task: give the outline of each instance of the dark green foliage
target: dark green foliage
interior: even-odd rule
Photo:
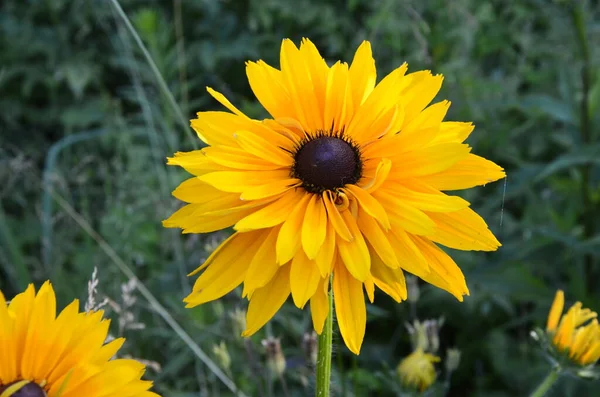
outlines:
[[[596,2],[565,0],[480,1],[476,0],[391,1],[342,0],[154,1],[122,0],[122,4],[187,118],[200,110],[221,108],[205,92],[207,84],[224,93],[233,103],[255,118],[266,115],[249,90],[243,62],[261,58],[277,67],[281,38],[311,38],[327,59],[350,61],[359,42],[371,39],[380,77],[407,60],[410,70],[429,69],[446,76],[440,97],[453,101],[448,119],[474,121],[477,127],[469,141],[475,152],[506,167],[508,179],[461,193],[483,217],[504,245],[496,252],[451,252],[465,273],[472,295],[459,304],[448,293],[423,285],[416,312],[419,319],[445,317],[441,335],[442,354],[448,346],[462,350],[461,367],[452,375],[449,396],[526,396],[550,368],[528,333],[536,326],[543,326],[556,288],[564,288],[568,301],[581,300],[586,306],[600,310],[600,139],[600,77],[598,73],[599,11]],[[194,280],[184,276],[205,259],[218,236],[181,235],[159,224],[179,205],[169,193],[187,174],[165,166],[165,157],[176,151],[193,149],[141,52],[108,1],[70,0],[7,0],[0,7],[0,288],[9,298],[29,283],[52,278],[62,306],[74,297],[86,299],[86,283],[95,265],[99,268],[100,292],[119,303],[124,276],[100,247],[50,195],[52,188],[83,216],[211,358],[213,345],[226,341],[232,361],[230,377],[249,396],[279,396],[284,394],[280,380],[270,381],[259,340],[268,332],[280,337],[288,363],[284,376],[289,396],[312,395],[314,383],[302,349],[302,336],[311,326],[309,315],[287,305],[267,328],[247,342],[239,338],[229,316],[234,308],[246,306],[238,293],[190,311],[181,302]],[[411,349],[405,324],[413,318],[408,304],[397,305],[381,293],[370,308],[366,340],[357,359],[340,344],[334,351],[334,395],[397,395],[399,388],[393,377],[395,366]],[[158,392],[170,397],[232,395],[140,296],[132,311],[145,330],[125,330],[127,354],[161,363],[162,372],[147,371]],[[564,379],[553,391],[556,396],[587,396],[599,387]],[[109,310],[114,319],[113,334],[119,333],[117,312]]]

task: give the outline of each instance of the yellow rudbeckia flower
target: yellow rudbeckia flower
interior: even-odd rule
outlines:
[[[243,283],[243,296],[250,300],[245,335],[251,335],[268,322],[291,294],[294,304],[301,309],[309,302],[315,330],[320,333],[329,314],[327,298],[331,273],[337,318],[343,339],[350,350],[358,355],[365,333],[366,315],[363,287],[372,303],[376,286],[400,303],[407,295],[403,271],[407,271],[461,299],[469,290],[459,267],[437,244],[457,249],[492,251],[500,246],[482,218],[469,208],[469,202],[441,191],[463,189],[492,182],[505,176],[501,167],[471,153],[471,148],[463,142],[475,128],[469,123],[443,121],[451,103],[443,101],[428,106],[441,88],[442,76],[423,71],[408,74],[405,63],[376,84],[376,69],[369,42],[362,42],[350,65],[339,61],[329,67],[313,43],[305,38],[298,49],[289,39],[282,42],[279,70],[261,61],[247,63],[246,70],[251,89],[272,118],[258,121],[246,116],[218,92],[208,88],[209,93],[231,112],[203,111],[190,123],[207,148],[176,154],[167,163],[182,167],[195,176],[182,183],[172,194],[188,204],[164,221],[164,226],[182,228],[184,233],[206,233],[233,226],[235,231],[193,274],[203,270],[185,301],[189,308],[221,297]]]
[[[562,290],[558,290],[556,294],[548,318],[546,330],[550,338],[552,345],[561,353],[567,352],[570,360],[579,365],[584,366],[594,364],[600,357],[600,327],[596,318],[598,314],[586,308],[582,308],[581,302],[575,303],[563,316],[564,302],[564,294]]]
[[[103,311],[84,313],[79,312],[79,303],[76,299],[57,316],[55,294],[51,284],[46,281],[37,293],[32,285],[12,299],[8,305],[0,290],[0,397],[160,397],[149,390],[153,382],[140,380],[145,369],[144,365],[132,359],[111,359],[125,342],[122,337],[105,344],[110,321],[102,319]]]

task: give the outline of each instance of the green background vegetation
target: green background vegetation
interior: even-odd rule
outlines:
[[[334,1],[224,0],[126,0],[120,1],[188,121],[199,110],[222,109],[206,92],[204,86],[212,86],[253,117],[266,116],[248,88],[243,62],[260,58],[277,67],[281,38],[311,38],[328,60],[350,60],[361,40],[371,40],[380,78],[406,60],[411,70],[428,69],[446,76],[440,97],[452,100],[449,120],[474,121],[477,127],[469,141],[475,152],[506,167],[508,180],[461,193],[486,220],[504,246],[494,253],[451,252],[467,276],[471,294],[462,304],[444,292],[422,284],[415,312],[419,319],[445,317],[441,333],[442,357],[447,346],[463,351],[460,368],[453,374],[449,396],[522,396],[531,391],[550,367],[528,334],[534,326],[543,324],[556,288],[565,288],[567,299],[599,310],[600,248],[600,144],[598,140],[600,76],[597,72],[600,31],[598,2],[534,0],[511,1],[447,0],[338,0]],[[29,282],[52,279],[62,306],[75,297],[86,300],[86,284],[95,266],[99,269],[99,300],[106,295],[123,308],[121,284],[128,280],[122,269],[127,266],[182,328],[175,333],[156,304],[141,296],[127,309],[146,329],[119,324],[127,316],[114,305],[107,309],[114,322],[111,333],[128,337],[123,353],[161,363],[162,370],[146,372],[165,397],[232,395],[181,336],[185,331],[213,361],[212,347],[224,339],[231,355],[231,366],[225,371],[248,396],[285,396],[281,380],[270,381],[260,340],[270,333],[281,338],[288,366],[283,376],[290,396],[312,395],[314,384],[302,353],[302,335],[310,329],[310,315],[287,304],[268,327],[245,342],[237,336],[230,314],[236,308],[246,308],[238,292],[190,311],[181,302],[194,280],[186,277],[227,233],[182,236],[176,231],[162,229],[161,222],[179,205],[169,192],[187,176],[183,171],[165,166],[165,158],[177,150],[192,150],[194,144],[144,57],[110,1],[74,0],[7,0],[0,4],[0,289],[10,298]],[[405,323],[413,319],[409,303],[397,305],[381,293],[369,310],[366,338],[360,357],[350,354],[336,336],[334,386],[335,396],[398,395],[391,371],[411,349]],[[564,378],[552,393],[557,396],[591,396],[598,386]]]

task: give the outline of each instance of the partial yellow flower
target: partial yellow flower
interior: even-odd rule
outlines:
[[[469,208],[469,203],[460,197],[447,195],[441,191],[464,189],[498,180],[506,175],[499,166],[472,153],[465,141],[475,127],[470,123],[443,121],[451,103],[443,101],[428,106],[441,88],[442,76],[423,71],[407,74],[407,64],[402,65],[376,84],[376,69],[369,42],[361,43],[350,66],[342,61],[328,66],[313,43],[305,39],[298,48],[289,39],[282,42],[279,70],[262,61],[246,63],[247,76],[254,94],[273,118],[257,121],[246,116],[221,94],[209,88],[208,92],[231,112],[203,111],[191,123],[199,138],[209,146],[201,150],[176,153],[167,163],[180,166],[193,175],[172,193],[187,204],[164,222],[164,226],[182,228],[184,233],[206,233],[233,226],[235,232],[193,274],[204,271],[196,281],[192,292],[185,300],[189,308],[219,298],[243,283],[243,296],[250,300],[245,336],[252,335],[271,319],[291,294],[294,304],[301,309],[309,302],[315,331],[320,334],[328,314],[327,290],[333,289],[338,324],[347,347],[358,355],[364,337],[366,320],[365,292],[372,303],[376,286],[398,302],[406,299],[405,270],[461,299],[469,292],[461,269],[437,244],[456,249],[492,251],[501,246],[481,217]]]
[[[547,332],[553,344],[558,351],[562,353],[568,353],[569,358],[574,362],[580,365],[585,366],[593,364],[600,358],[600,327],[597,320],[597,313],[586,308],[582,308],[581,302],[577,302],[562,316],[564,305],[564,294],[562,290],[558,290],[554,300],[548,317],[547,328]]]
[[[422,392],[431,386],[436,381],[436,371],[434,365],[435,362],[439,362],[440,358],[434,355],[425,352],[420,348],[418,348],[401,361],[397,368],[397,372],[402,384],[406,387],[417,389]]]
[[[79,312],[79,302],[75,300],[56,316],[56,303],[55,294],[51,284],[46,281],[37,293],[32,285],[12,299],[8,305],[0,290],[0,396],[5,397],[83,397],[160,397],[149,390],[153,382],[140,380],[146,367],[137,361],[128,359],[112,359],[124,342],[124,338],[119,338],[105,344],[110,321],[102,319],[103,311],[86,313]]]

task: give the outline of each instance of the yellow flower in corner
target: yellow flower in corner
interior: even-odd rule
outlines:
[[[417,349],[401,361],[397,368],[398,375],[403,385],[406,387],[418,389],[421,392],[427,389],[435,382],[436,374],[434,363],[440,361],[440,358],[434,355],[425,352],[420,348]]]
[[[596,318],[598,314],[586,308],[584,310],[580,302],[575,303],[563,316],[564,302],[564,293],[560,289],[556,294],[548,318],[546,330],[554,347],[561,353],[567,353],[570,360],[582,366],[593,365],[600,357],[600,327]]]
[[[105,344],[110,321],[102,319],[103,312],[79,313],[79,303],[76,299],[56,317],[56,301],[54,291],[50,283],[46,281],[36,295],[33,284],[12,299],[9,305],[0,291],[0,397],[160,397],[149,390],[153,382],[140,380],[146,366],[136,361],[128,359],[112,359],[125,340],[120,338]]]
[[[447,100],[428,106],[441,88],[442,76],[423,71],[407,74],[407,64],[402,65],[376,84],[376,69],[369,42],[362,42],[350,65],[339,61],[330,68],[311,41],[304,39],[298,49],[289,39],[282,42],[279,70],[261,61],[247,63],[246,69],[251,89],[272,118],[257,121],[246,116],[221,94],[209,88],[208,92],[231,112],[203,111],[190,124],[208,147],[201,150],[176,153],[167,163],[180,166],[194,175],[172,193],[187,204],[164,222],[164,226],[182,228],[184,233],[205,233],[233,226],[235,231],[193,274],[203,270],[186,301],[188,308],[219,298],[243,283],[243,296],[250,299],[245,336],[255,333],[278,311],[290,294],[296,307],[303,308],[309,300],[315,330],[320,333],[328,313],[327,295],[331,273],[337,318],[343,339],[350,350],[358,355],[364,337],[366,316],[363,287],[372,303],[375,285],[398,302],[406,299],[405,270],[461,299],[468,291],[461,269],[436,244],[463,250],[496,250],[500,245],[485,223],[462,198],[447,195],[441,191],[463,189],[495,181],[505,176],[501,167],[470,152],[471,148],[463,142],[475,128],[469,123],[443,121],[450,104]]]

